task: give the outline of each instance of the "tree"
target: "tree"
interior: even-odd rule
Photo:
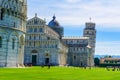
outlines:
[[[104,56],[104,58],[112,58],[112,56],[111,55],[108,55]]]
[[[95,66],[99,66],[100,62],[99,58],[98,57],[94,58],[94,60]]]

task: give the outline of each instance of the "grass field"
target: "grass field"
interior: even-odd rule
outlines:
[[[0,80],[120,80],[120,71],[108,71],[104,68],[92,68],[91,70],[89,69],[84,69],[76,67],[52,67],[49,69],[46,67],[43,68],[39,67],[31,67],[29,68],[0,68]]]

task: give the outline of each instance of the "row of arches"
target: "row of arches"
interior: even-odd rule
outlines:
[[[10,1],[6,0],[2,0],[0,3],[1,6],[5,8],[10,9],[14,11],[21,12],[22,10],[22,9],[23,6],[21,6],[26,4],[23,4],[23,0],[22,2],[19,0],[8,0]],[[15,6],[16,6],[16,7],[15,8]]]
[[[25,34],[22,32],[9,29],[9,30],[1,28],[0,29],[0,60],[1,58],[0,63],[0,67],[6,67],[15,66],[16,68],[17,64],[21,63],[19,64],[23,64],[23,60],[22,62],[23,58],[23,53],[24,47],[23,49],[25,42],[24,43],[25,39]]]
[[[40,20],[40,19],[35,17],[34,19],[27,22],[27,25],[34,25],[32,24],[37,25],[44,25],[45,23],[45,21]]]
[[[16,42],[14,41],[18,39],[19,40],[18,43],[22,45],[26,44],[25,43],[24,40],[25,42],[25,36],[23,35],[21,35],[17,32],[8,33],[4,31],[2,31],[0,29],[0,46],[2,46],[3,41],[4,43],[3,39],[7,39],[5,40],[10,41],[13,43]],[[5,36],[5,34],[6,34],[6,35]],[[7,35],[9,36],[6,36]]]
[[[15,47],[15,43],[19,42],[17,41],[17,37],[13,37],[10,41],[12,42],[12,49],[16,48]],[[19,41],[20,43],[20,45],[24,45],[24,40],[23,36],[21,36]],[[2,48],[3,44],[3,38],[4,37],[0,36],[0,48]]]
[[[28,32],[43,32],[43,28],[28,28]]]

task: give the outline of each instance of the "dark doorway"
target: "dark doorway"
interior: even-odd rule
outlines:
[[[32,65],[36,65],[37,61],[37,55],[32,55]]]
[[[46,58],[45,60],[45,64],[49,64],[49,58]]]
[[[83,67],[83,62],[82,63],[81,61],[80,66]]]

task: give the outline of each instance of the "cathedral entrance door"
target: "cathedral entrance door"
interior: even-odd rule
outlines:
[[[32,65],[36,65],[37,61],[37,55],[32,55]]]
[[[49,64],[49,58],[45,58],[45,64]]]

